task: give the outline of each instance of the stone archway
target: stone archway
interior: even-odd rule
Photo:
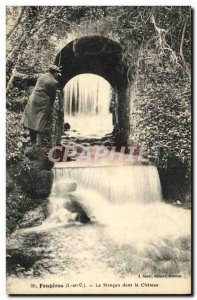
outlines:
[[[57,55],[55,61],[55,65],[61,66],[62,70],[61,88],[63,88],[68,81],[77,75],[85,73],[90,73],[98,75],[102,77],[108,81],[116,92],[117,96],[117,105],[114,109],[114,113],[118,116],[114,125],[114,133],[117,143],[122,145],[127,144],[129,132],[129,87],[127,77],[127,70],[122,60],[122,50],[119,44],[107,38],[100,36],[87,36],[75,40],[66,45]]]

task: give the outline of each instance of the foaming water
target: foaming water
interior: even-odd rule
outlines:
[[[84,139],[91,138],[98,138],[98,139],[103,137],[106,135],[111,133],[113,129],[112,122],[112,115],[110,114],[105,117],[101,115],[85,116],[79,113],[74,116],[66,116],[65,114],[65,122],[66,122],[70,124],[72,129],[74,129],[74,133],[72,130],[66,133],[72,137],[83,137]]]
[[[79,168],[58,168],[54,169],[54,181],[49,201],[49,217],[44,221],[42,225],[33,229],[35,230],[49,230],[58,227],[82,226],[83,225],[76,221],[77,211],[67,210],[66,203],[73,201],[77,201],[86,212],[91,219],[98,224],[104,226],[105,235],[114,242],[121,245],[126,244],[133,244],[140,249],[145,247],[150,243],[162,244],[164,239],[169,238],[175,240],[190,235],[191,227],[191,218],[190,211],[167,204],[162,201],[162,194],[158,172],[156,167],[152,166],[137,166],[132,166],[95,167]],[[32,229],[26,229],[31,231]]]
[[[69,182],[75,182],[77,185],[77,190],[73,193],[78,201],[86,207],[88,214],[94,217],[98,223],[105,226],[105,233],[114,241],[121,244],[127,244],[135,243],[136,247],[144,247],[150,242],[154,241],[158,243],[167,238],[177,239],[190,234],[190,212],[184,209],[175,207],[162,202],[162,195],[159,177],[156,167],[152,166],[116,166],[112,167],[55,169],[55,181],[50,201],[52,207],[56,209],[57,201],[61,207],[66,200],[62,196],[65,192],[65,185]]]
[[[190,273],[191,242],[190,211],[162,203],[161,189],[157,169],[149,166],[115,166],[106,168],[99,167],[60,169],[54,170],[55,176],[51,194],[49,198],[49,216],[40,226],[24,230],[19,230],[12,235],[7,245],[9,249],[9,258],[8,270],[9,274],[8,289],[16,291],[22,285],[24,291],[29,287],[32,281],[38,285],[43,282],[49,283],[51,282],[60,283],[60,277],[62,282],[84,282],[84,278],[87,285],[106,282],[122,283],[134,281],[148,283],[157,281],[154,275],[164,276],[162,283],[172,293],[171,284],[189,288],[188,284]],[[85,225],[76,220],[77,211],[70,209],[66,204],[76,203],[83,208],[92,221]],[[76,292],[65,288],[63,292]],[[146,288],[146,294],[150,293],[150,289]],[[125,292],[125,288],[119,292]],[[34,289],[35,294],[39,291]],[[147,274],[147,278],[142,277]],[[80,290],[82,294],[85,290]]]
[[[131,245],[140,249],[146,247],[150,243],[162,244],[165,239],[169,239],[176,240],[189,235],[191,230],[190,211],[181,208],[173,207],[160,201],[143,203],[129,202],[121,204],[120,203],[111,203],[98,193],[92,190],[87,193],[85,189],[83,188],[78,191],[79,198],[84,203],[88,210],[90,215],[95,216],[97,221],[105,226],[105,233],[111,240],[119,245],[123,245],[126,244]]]

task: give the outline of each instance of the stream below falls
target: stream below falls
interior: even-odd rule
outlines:
[[[184,281],[190,276],[190,265],[191,251],[190,246],[191,214],[189,210],[170,205],[163,202],[159,178],[157,170],[154,166],[116,166],[105,168],[101,167],[54,169],[54,181],[48,207],[49,216],[40,226],[16,230],[7,240],[7,289],[14,293],[26,290],[30,292],[43,283],[76,283],[88,286],[89,292],[98,293],[102,291],[99,287],[95,290],[95,283],[131,283],[133,279],[139,278],[146,281],[154,276],[157,283],[158,277],[171,277],[174,281],[178,278]],[[75,220],[78,211],[67,208],[75,202],[80,205],[91,221],[85,224]],[[65,293],[78,293],[83,292],[84,286],[78,289],[69,287]],[[44,289],[39,289],[37,293],[45,293]],[[61,293],[61,290],[53,290],[54,293]]]

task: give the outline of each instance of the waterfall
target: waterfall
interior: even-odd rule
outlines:
[[[66,225],[75,223],[76,217],[80,214],[91,220],[93,215],[99,223],[108,222],[112,216],[108,212],[114,211],[115,220],[117,213],[126,210],[126,215],[129,220],[132,211],[134,210],[137,212],[139,208],[136,210],[136,206],[148,204],[161,203],[162,195],[158,172],[156,167],[152,166],[134,165],[128,166],[89,167],[80,167],[54,168],[54,180],[49,202],[49,218],[43,224],[42,228],[48,228],[56,226]]]
[[[189,261],[191,221],[190,211],[167,204],[162,201],[162,196],[160,182],[157,168],[153,166],[134,165],[122,166],[116,165],[105,167],[69,167],[69,164],[67,168],[61,168],[57,166],[54,170],[54,180],[52,190],[49,199],[49,217],[45,220],[41,226],[33,228],[37,231],[54,232],[55,243],[59,244],[59,240],[67,246],[68,238],[71,249],[79,244],[81,250],[90,240],[92,244],[88,251],[93,251],[94,256],[98,245],[110,250],[114,248],[118,250],[117,255],[123,257],[123,263],[127,262],[129,267],[132,265],[137,275],[139,272],[138,268],[140,260],[144,261],[142,265],[147,265],[147,258],[149,263],[148,274],[155,274],[155,268],[158,267],[159,272],[166,274],[178,274],[181,270],[185,270],[185,259]],[[132,256],[127,261],[127,253]],[[176,264],[173,263],[176,257]],[[88,224],[85,226],[81,223]]]
[[[108,82],[99,76],[91,74],[83,74],[75,77],[67,83],[64,89],[64,121],[71,125],[71,129],[81,133],[83,136],[94,135],[101,137],[106,134],[111,133],[113,129],[112,122],[112,116],[110,112],[111,88]]]
[[[156,167],[150,166],[135,165],[133,166],[116,166],[102,167],[70,168],[55,169],[55,181],[57,182],[64,179],[66,184],[67,180],[71,180],[75,182],[79,188],[81,187],[86,189],[86,191],[92,190],[100,194],[111,203],[129,203],[133,202],[142,203],[148,203],[152,202],[161,201],[162,197],[160,182],[158,172]],[[62,181],[62,192],[64,189],[64,184]],[[61,193],[61,189],[59,192]]]
[[[49,202],[49,217],[39,226],[20,230],[15,233],[9,243],[14,249],[10,249],[8,256],[11,285],[17,287],[22,285],[30,286],[33,281],[38,287],[41,281],[47,284],[51,282],[59,284],[61,279],[63,285],[72,278],[73,282],[82,282],[88,273],[93,280],[87,283],[103,282],[103,274],[105,274],[105,282],[117,282],[122,284],[137,279],[144,283],[161,282],[161,276],[165,282],[169,277],[172,282],[174,276],[178,276],[178,285],[187,286],[191,270],[190,258],[191,254],[191,215],[190,211],[167,204],[161,201],[161,189],[157,169],[152,166],[132,166],[123,166],[74,168],[70,167],[64,168],[58,167],[54,169],[54,180]],[[24,260],[31,263],[25,265],[20,262]],[[16,275],[19,281],[15,281]],[[64,292],[68,292],[67,286]],[[180,282],[181,278],[186,281]],[[140,279],[138,274],[142,274]]]

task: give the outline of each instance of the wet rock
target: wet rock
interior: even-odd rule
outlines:
[[[75,141],[71,140],[69,142],[69,146],[72,146],[70,147],[75,146],[76,142],[75,144]]]
[[[177,200],[176,204],[177,202],[177,205],[182,205],[181,201]]]
[[[85,147],[89,147],[90,145],[90,143],[83,143],[82,146]]]
[[[65,202],[64,207],[65,208],[72,213],[77,213],[76,216],[75,220],[81,223],[85,224],[90,222],[91,220],[88,216],[86,211],[83,205],[79,202],[77,197],[71,194],[67,196],[69,197],[68,198]]]
[[[33,255],[25,253],[22,252],[21,249],[8,249],[7,252],[6,262],[7,270],[6,268],[7,275],[20,273],[22,271],[30,269],[38,259],[36,256],[37,255]]]
[[[103,141],[108,140],[112,140],[113,138],[112,134],[108,134],[106,135],[99,140]]]
[[[96,142],[97,141],[93,142],[92,141],[91,146],[100,146],[101,144],[101,142],[100,141]]]
[[[25,171],[21,172],[21,174],[19,180],[22,187],[29,193],[31,193],[32,196],[37,197],[48,197],[51,191],[53,180],[53,173],[52,171],[42,170],[30,170],[32,169]]]
[[[179,200],[178,200],[172,203],[174,204],[172,205],[181,206],[182,204],[183,203]]]
[[[52,166],[53,168],[53,164],[48,158],[48,151],[50,150],[45,147],[34,145],[30,147],[26,147],[25,150],[24,155],[25,153],[25,160],[24,164],[28,165],[29,170],[30,169],[37,170],[43,170],[41,169],[47,170],[51,170]]]
[[[66,131],[70,130],[71,127],[69,123],[65,123],[64,126],[64,131]]]
[[[41,196],[48,197],[51,191],[53,180],[53,172],[51,171],[41,170],[43,171],[37,172],[34,176],[34,192],[36,195],[37,196]]]
[[[87,216],[85,212],[82,212],[78,213],[75,220],[78,222],[85,224],[89,223],[91,221],[89,217]]]
[[[107,140],[103,142],[102,141],[102,145],[107,146],[111,146],[112,145],[112,141],[111,140]]]
[[[27,228],[36,226],[41,225],[44,220],[46,219],[47,215],[47,210],[46,206],[40,205],[35,209],[28,212],[24,215],[22,219],[18,224],[19,228]]]
[[[6,190],[7,192],[11,192],[12,191],[14,187],[14,183],[13,180],[9,174],[7,172],[6,177]]]
[[[75,144],[75,148],[77,151],[77,153],[81,153],[84,149],[84,146],[79,144]]]

